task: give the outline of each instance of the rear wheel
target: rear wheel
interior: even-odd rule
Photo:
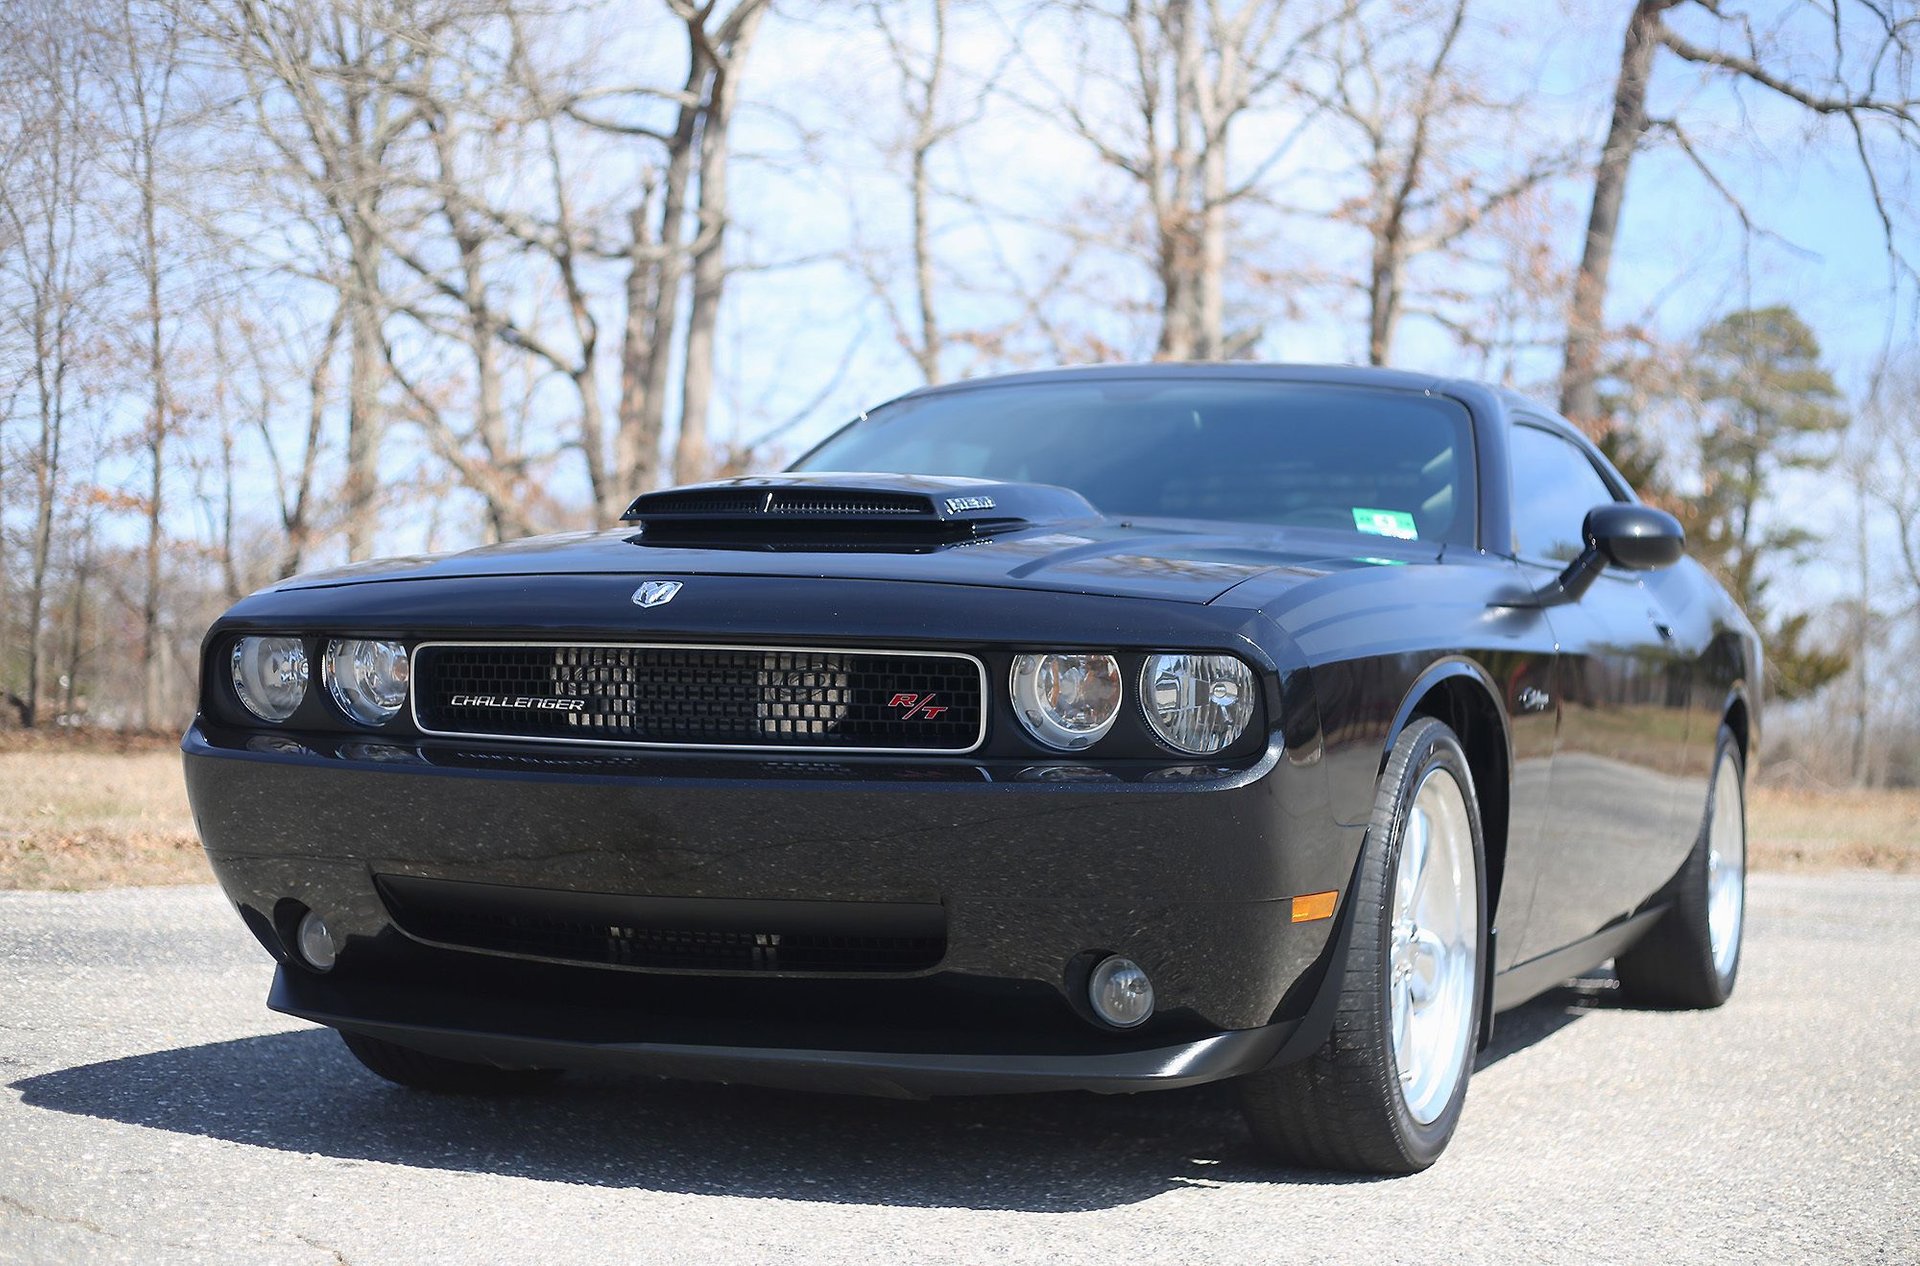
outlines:
[[[1313,1167],[1395,1174],[1424,1170],[1440,1156],[1457,1125],[1470,1073],[1482,1001],[1486,947],[1482,827],[1471,773],[1458,737],[1438,720],[1419,718],[1396,741],[1380,781],[1355,889],[1348,896],[1352,927],[1332,1032],[1322,1048],[1304,1061],[1254,1074],[1241,1082],[1242,1107],[1257,1142],[1278,1159]]]
[[[1672,907],[1640,941],[1616,957],[1616,971],[1627,999],[1642,1005],[1700,1009],[1719,1007],[1730,997],[1738,974],[1744,926],[1746,843],[1743,764],[1735,735],[1723,725],[1719,735],[1705,816],[1694,848],[1672,887]]]
[[[509,1094],[534,1090],[554,1079],[558,1071],[538,1069],[507,1069],[437,1056],[363,1034],[341,1031],[340,1036],[349,1050],[369,1070],[390,1081],[411,1088],[444,1093],[479,1094]]]

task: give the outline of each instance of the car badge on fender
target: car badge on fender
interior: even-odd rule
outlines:
[[[663,605],[673,600],[683,587],[682,582],[666,580],[649,580],[640,585],[634,592],[631,599],[634,604],[644,608],[650,608]]]

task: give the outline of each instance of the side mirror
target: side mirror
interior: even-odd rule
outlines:
[[[1526,605],[1546,607],[1578,601],[1608,564],[1639,572],[1671,566],[1684,555],[1684,529],[1672,515],[1642,504],[1612,502],[1592,509],[1583,523],[1584,550],[1557,576],[1535,592]]]
[[[1610,503],[1591,510],[1584,520],[1583,535],[1590,548],[1597,548],[1611,564],[1630,570],[1641,571],[1658,569],[1673,565],[1683,556],[1685,545],[1684,529],[1672,515],[1649,506],[1630,503]]]

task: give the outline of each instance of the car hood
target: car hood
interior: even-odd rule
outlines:
[[[1302,580],[1351,567],[1434,560],[1438,545],[1313,530],[1167,520],[1122,522],[1098,519],[1065,527],[1039,527],[958,543],[903,549],[720,548],[650,545],[631,528],[533,538],[457,553],[389,559],[295,577],[274,587],[280,591],[391,582],[567,575],[627,575],[639,580],[657,577],[756,576],[939,583],[1199,603],[1209,603],[1256,576],[1290,569]]]

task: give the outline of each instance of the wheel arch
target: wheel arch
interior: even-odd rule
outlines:
[[[1752,760],[1753,722],[1751,709],[1744,683],[1736,683],[1729,691],[1721,707],[1720,714],[1721,722],[1732,732],[1741,757],[1741,767],[1743,771],[1751,769]]]
[[[1430,717],[1446,723],[1460,739],[1473,776],[1482,820],[1487,872],[1489,926],[1497,925],[1506,860],[1513,758],[1510,721],[1494,679],[1482,666],[1464,657],[1449,657],[1430,666],[1410,686],[1388,729],[1380,759],[1381,771],[1402,731],[1417,717]]]

